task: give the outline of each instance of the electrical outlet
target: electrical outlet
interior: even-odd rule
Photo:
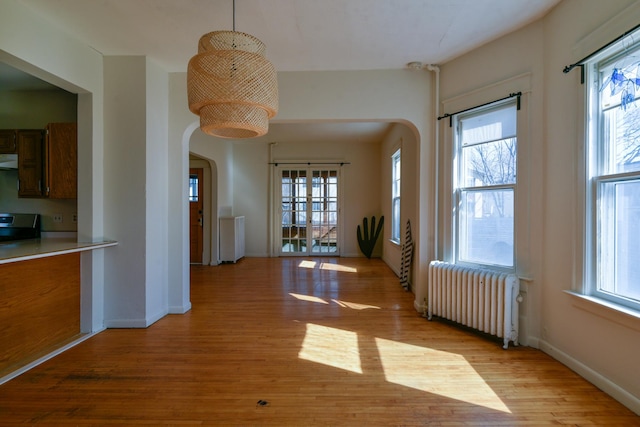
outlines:
[[[77,223],[77,213],[73,213],[72,216],[72,221],[73,223]]]
[[[54,214],[53,217],[53,222],[56,223],[62,223],[63,221],[63,214]]]

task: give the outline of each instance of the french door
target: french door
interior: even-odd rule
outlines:
[[[330,255],[335,256],[339,255],[338,237],[339,226],[338,222],[339,216],[338,196],[339,170],[333,169],[298,168],[300,169],[279,169],[280,185],[281,216],[280,255]]]

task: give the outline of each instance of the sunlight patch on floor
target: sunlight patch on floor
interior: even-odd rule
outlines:
[[[316,262],[307,260],[302,260],[298,265],[298,267],[302,268],[315,269],[317,264]]]
[[[491,388],[463,356],[451,353],[379,338],[375,338],[385,376],[387,381],[397,384],[500,411],[510,413],[507,407]]]
[[[332,271],[346,272],[353,273],[357,273],[357,268],[345,266],[340,264],[326,263],[323,262],[319,263],[314,261],[304,260],[297,265],[301,268],[316,269]]]
[[[376,354],[375,360],[379,360],[380,368],[388,382],[503,412],[512,413],[499,397],[464,357],[457,354],[380,338],[371,337],[375,341]],[[306,333],[298,355],[301,359],[356,373],[363,374],[358,334],[354,332],[310,323],[306,325]],[[371,357],[370,353],[364,357]]]
[[[375,309],[380,309],[380,307],[376,306],[349,302],[333,299],[331,300],[342,307],[348,308],[356,310]]]
[[[350,302],[334,299],[330,300],[341,307],[357,310],[374,309],[380,309],[380,307],[376,306]],[[299,300],[304,301],[325,304],[329,304],[329,302],[319,297],[308,295],[293,293],[289,293],[289,295]]]
[[[297,299],[310,302],[320,303],[324,304],[328,304],[330,303],[321,298],[309,295],[298,294],[294,293],[289,293],[289,296],[290,295]]]
[[[357,273],[357,269],[355,268],[337,264],[325,263],[321,263],[320,265],[320,269],[333,271],[346,272],[353,273]]]
[[[358,335],[354,332],[313,324],[307,324],[305,337],[303,341],[301,349],[298,355],[300,359],[306,360],[357,373],[362,373],[360,358],[358,347]]]

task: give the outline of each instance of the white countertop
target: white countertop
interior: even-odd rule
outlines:
[[[75,238],[63,237],[48,238],[31,239],[7,242],[0,242],[0,264],[4,264],[26,260],[78,252],[103,248],[117,245],[117,242],[108,240],[96,242],[77,242]]]

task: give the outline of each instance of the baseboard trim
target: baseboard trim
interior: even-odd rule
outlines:
[[[427,307],[425,303],[426,302],[419,302],[416,300],[414,300],[414,307],[417,312],[421,314],[422,314],[422,316],[426,318],[427,316]]]
[[[169,309],[169,314],[183,314],[191,310],[192,306],[190,301],[186,304],[181,306],[170,306]]]
[[[551,345],[547,341],[539,340],[539,349],[569,368],[606,393],[638,415],[640,415],[640,399],[610,380],[586,365]]]
[[[106,328],[111,329],[143,328],[147,328],[170,313],[164,311],[146,319],[114,319],[105,321]]]

